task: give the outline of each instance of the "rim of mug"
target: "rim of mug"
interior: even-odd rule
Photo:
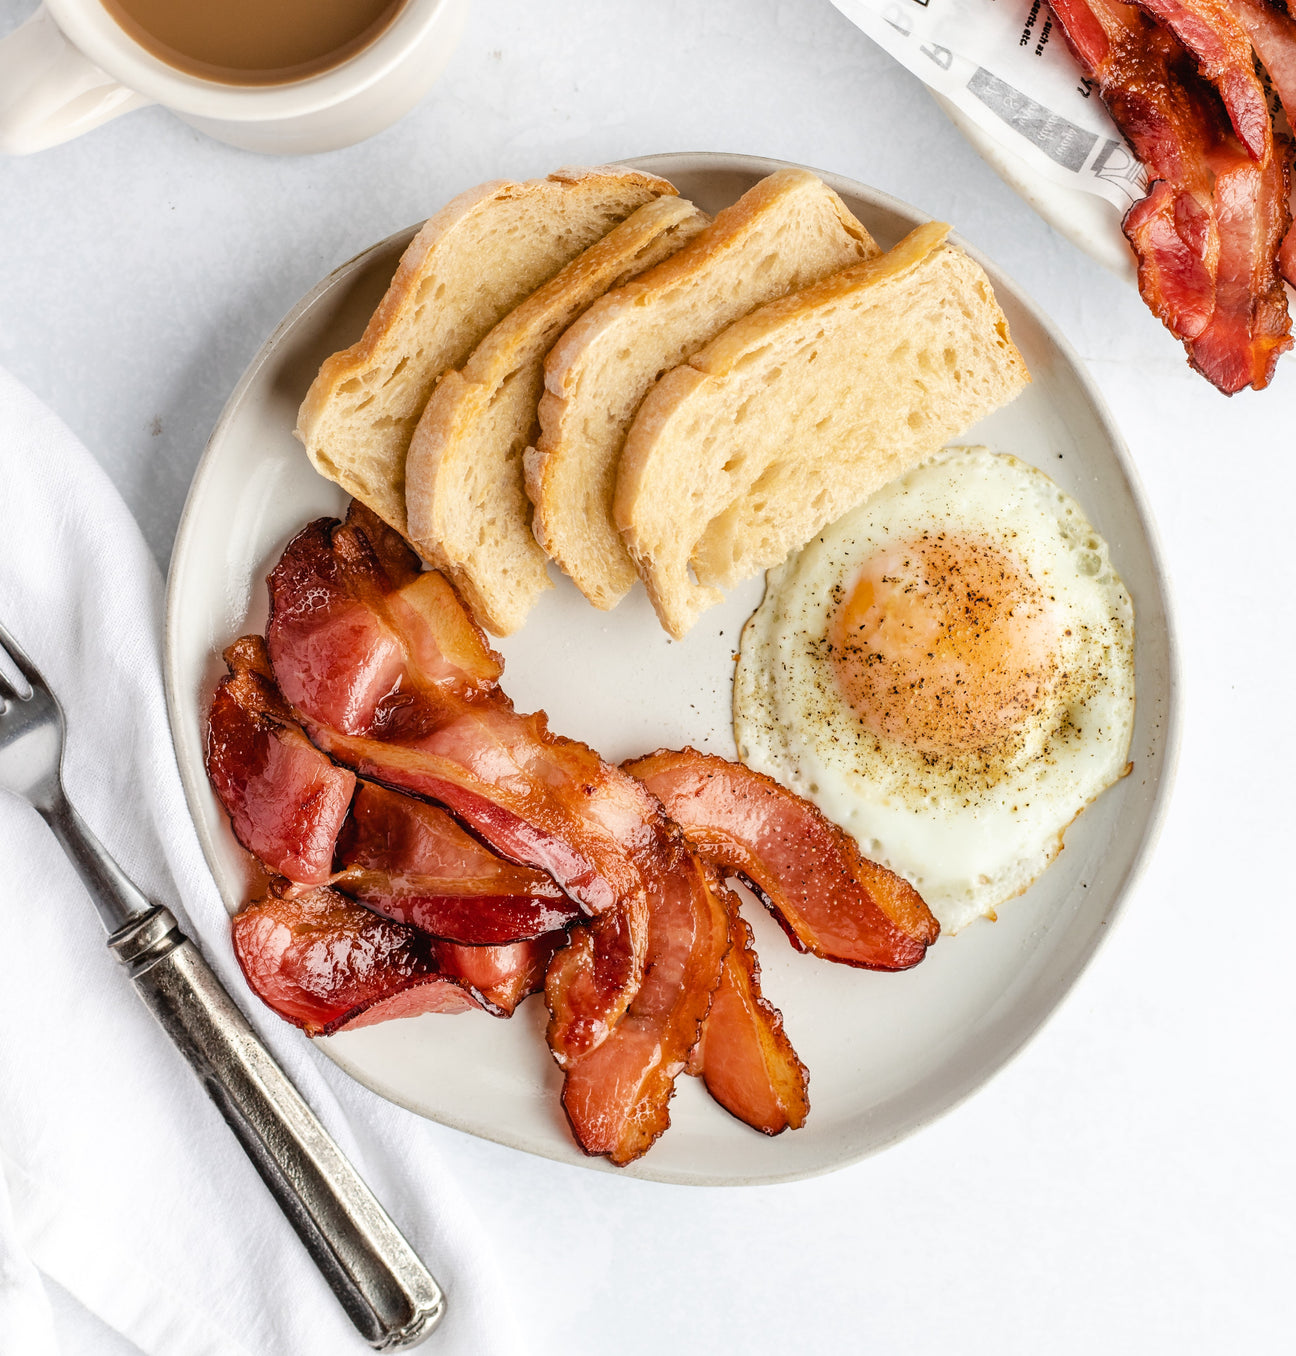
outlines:
[[[406,0],[390,24],[363,49],[333,68],[298,80],[266,85],[225,83],[192,75],[171,66],[142,47],[120,27],[100,0],[43,0],[67,40],[87,58],[125,86],[173,110],[198,116],[250,121],[307,114],[325,108],[383,79],[442,17],[452,0]]]

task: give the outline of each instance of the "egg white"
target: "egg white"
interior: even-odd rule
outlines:
[[[734,685],[734,733],[741,759],[805,796],[856,837],[866,855],[905,876],[919,891],[949,934],[1024,891],[1061,849],[1064,830],[1080,811],[1126,771],[1134,718],[1133,608],[1102,541],[1075,501],[1035,467],[983,448],[952,448],[886,487],[768,574],[765,598],[744,629]],[[1053,682],[1008,737],[988,749],[935,755],[869,729],[842,693],[825,642],[836,602],[872,555],[925,533],[950,533],[988,542],[1012,558],[1037,584],[1050,609]]]

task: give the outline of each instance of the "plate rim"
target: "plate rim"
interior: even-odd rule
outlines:
[[[1167,663],[1161,748],[1146,831],[1116,886],[1099,930],[1056,979],[1046,1011],[997,1051],[991,1067],[972,1071],[915,1120],[881,1140],[847,1150],[818,1165],[757,1175],[725,1176],[655,1170],[649,1159],[618,1169],[601,1159],[563,1155],[426,1113],[359,1076],[348,1059],[312,1041],[347,1074],[374,1094],[448,1128],[554,1161],[642,1180],[693,1186],[771,1185],[823,1176],[869,1158],[943,1118],[1000,1075],[1057,1014],[1126,911],[1129,897],[1146,871],[1165,824],[1177,777],[1182,733],[1182,657],[1178,640],[1177,607],[1157,526],[1133,458],[1090,371],[1058,327],[1003,268],[953,231],[949,239],[1012,290],[1013,300],[1043,330],[1062,355],[1099,424],[1126,479],[1134,513],[1144,537],[1163,612]],[[294,326],[346,274],[418,229],[418,223],[397,230],[340,263],[301,297],[260,346],[228,396],[196,466],[177,527],[166,579],[163,668],[168,721],[188,808],[209,870],[215,876],[215,851],[200,798],[203,786],[195,769],[180,758],[180,731],[185,715],[178,648],[180,582],[189,566],[202,490],[214,470],[222,437],[238,416],[251,386]],[[614,162],[663,175],[740,171],[761,176],[789,166],[809,169],[840,194],[859,197],[910,220],[931,221],[933,217],[899,198],[844,175],[780,159],[735,153],[688,151],[636,156]]]

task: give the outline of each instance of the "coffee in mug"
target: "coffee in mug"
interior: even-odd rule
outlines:
[[[406,0],[216,0],[100,0],[107,12],[134,41],[170,66],[199,78],[237,85],[270,85],[300,80],[330,70],[364,49],[390,25]]]

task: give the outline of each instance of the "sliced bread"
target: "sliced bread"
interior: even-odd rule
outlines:
[[[527,491],[535,507],[533,530],[538,541],[596,606],[609,609],[628,591],[636,575],[616,528],[612,510],[617,468],[625,436],[643,396],[663,372],[682,363],[730,323],[756,306],[878,253],[874,241],[831,189],[809,171],[787,168],[760,181],[679,252],[630,283],[595,302],[556,343],[545,363],[545,393],[539,402],[540,440],[524,457]]]
[[[709,222],[709,216],[679,197],[660,197],[639,208],[506,315],[478,345],[461,371],[446,372],[426,405],[410,443],[406,464],[406,502],[409,536],[422,557],[450,574],[480,623],[497,635],[509,635],[521,625],[539,595],[551,586],[544,554],[531,532],[531,505],[523,485],[522,454],[538,437],[537,406],[543,387],[543,360],[556,339],[594,300],[677,251]]]
[[[961,251],[942,243],[949,227],[934,223],[916,229],[890,252],[752,312],[658,382],[641,406],[622,453],[615,505],[617,522],[665,630],[680,639],[726,587],[780,561],[825,525],[1017,394],[1030,379],[984,271]]]
[[[515,305],[626,216],[653,198],[676,193],[666,180],[630,169],[605,168],[561,170],[545,179],[522,182],[494,181],[460,195],[426,222],[404,253],[389,288],[357,344],[325,360],[300,409],[296,431],[316,468],[405,534],[404,464],[409,441],[437,379],[447,370],[461,365],[484,335]]]

